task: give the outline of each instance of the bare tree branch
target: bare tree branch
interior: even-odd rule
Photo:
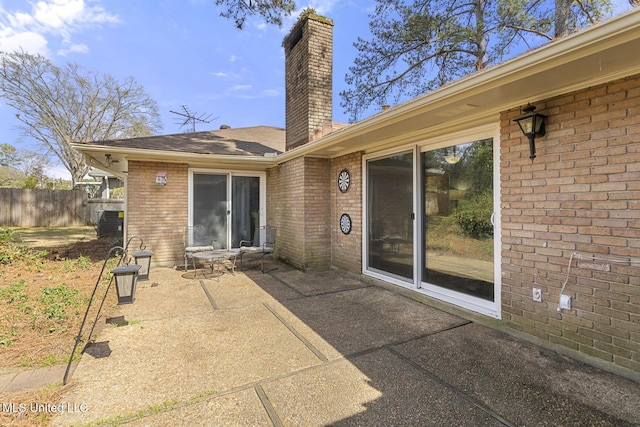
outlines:
[[[57,67],[40,55],[32,55],[22,52],[0,53],[0,94],[10,106],[17,110],[16,118],[21,122],[22,135],[36,140],[50,153],[56,155],[71,175],[74,183],[80,181],[89,169],[81,154],[71,147],[71,143],[150,135],[161,129],[157,105],[131,76],[120,82],[112,76],[93,73],[85,70],[76,64],[69,64],[64,68]]]

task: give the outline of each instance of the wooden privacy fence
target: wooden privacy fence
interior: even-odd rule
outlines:
[[[83,226],[93,223],[87,212],[87,196],[83,190],[49,190],[0,188],[0,226],[43,227]]]

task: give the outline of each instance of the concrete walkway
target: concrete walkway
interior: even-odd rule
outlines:
[[[150,281],[139,283],[135,304],[119,307],[124,326],[106,326],[75,369],[61,400],[69,410],[53,417],[53,426],[99,424],[139,426],[282,426],[360,425],[373,426],[538,426],[640,426],[640,384],[606,373],[390,292],[332,271],[303,273],[278,264],[278,269],[262,275],[257,269],[225,275],[219,279],[186,279],[174,269],[153,268]]]
[[[36,390],[59,383],[62,384],[67,364],[59,364],[48,367],[29,369],[23,370],[17,369],[10,372],[0,374],[0,394],[5,393],[17,393]]]

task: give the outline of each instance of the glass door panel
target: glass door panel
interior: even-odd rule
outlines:
[[[485,139],[465,144],[461,144],[422,153],[422,179],[424,207],[423,223],[424,237],[424,266],[422,274],[422,281],[427,283],[489,301],[494,301],[494,249],[492,217],[493,213],[493,139]]]
[[[232,196],[231,243],[232,247],[237,248],[242,240],[252,242],[256,228],[259,226],[260,192],[260,177],[238,176],[232,176]]]
[[[215,243],[215,249],[228,249],[228,218],[227,174],[193,174],[193,225],[204,225],[212,230]]]
[[[413,258],[414,254],[413,233],[413,153],[408,153],[380,159],[367,161],[367,193],[368,267],[408,279],[413,279]]]

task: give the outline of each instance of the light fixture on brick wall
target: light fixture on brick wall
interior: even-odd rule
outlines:
[[[545,134],[544,120],[546,116],[535,112],[536,107],[530,104],[522,109],[523,114],[515,119],[524,135],[528,138],[530,150],[530,159],[532,160],[536,157],[535,142],[535,136],[544,136]]]
[[[167,183],[168,173],[166,172],[158,172],[156,175],[156,182],[155,180],[156,185],[166,185]]]

